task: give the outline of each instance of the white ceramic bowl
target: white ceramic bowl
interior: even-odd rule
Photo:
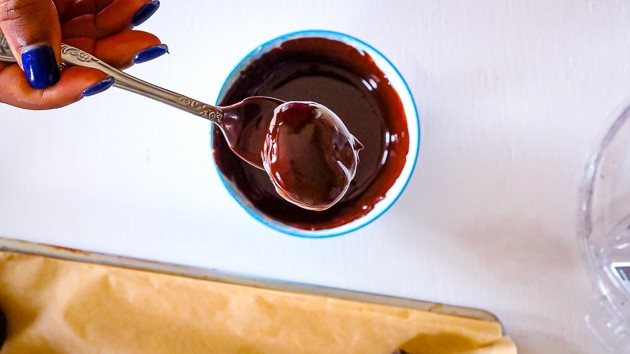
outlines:
[[[384,199],[378,202],[370,212],[348,223],[333,228],[310,231],[297,228],[283,223],[268,216],[257,210],[240,190],[218,170],[219,174],[224,185],[230,193],[249,214],[262,223],[273,229],[293,236],[313,238],[321,238],[337,236],[351,232],[363,227],[375,220],[389,209],[403,192],[414,170],[419,152],[420,138],[420,126],[415,102],[408,86],[398,71],[388,59],[371,46],[353,37],[341,33],[318,30],[310,30],[287,34],[266,42],[247,55],[233,70],[226,80],[219,95],[217,102],[221,101],[245,68],[269,51],[280,46],[283,42],[294,39],[307,37],[324,38],[342,42],[368,54],[389,80],[391,84],[401,99],[406,117],[409,136],[409,148],[405,164],[400,174],[392,186],[388,191]]]

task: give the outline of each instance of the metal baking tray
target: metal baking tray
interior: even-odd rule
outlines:
[[[205,269],[164,263],[84,251],[51,245],[23,241],[0,237],[0,251],[6,251],[82,262],[99,264],[201,279],[260,288],[336,298],[341,299],[412,309],[441,314],[487,321],[498,323],[503,333],[503,326],[495,315],[487,311],[479,309],[448,305],[438,303],[388,296],[306,284],[232,274],[214,269]]]

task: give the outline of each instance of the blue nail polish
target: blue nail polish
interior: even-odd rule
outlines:
[[[166,44],[162,44],[162,45],[151,47],[141,51],[135,55],[133,62],[137,64],[146,62],[157,58],[167,53],[168,53],[168,47]]]
[[[24,70],[27,79],[32,87],[38,89],[47,88],[57,83],[60,78],[60,74],[57,62],[52,47],[44,45],[30,48],[23,51],[21,56]]]
[[[86,89],[82,92],[83,97],[86,97],[95,95],[104,91],[108,89],[115,83],[115,79],[112,77],[108,77],[108,78]]]
[[[143,23],[147,20],[157,11],[160,6],[160,2],[158,0],[154,0],[149,2],[144,5],[137,11],[133,17],[131,22],[133,26],[138,26]]]

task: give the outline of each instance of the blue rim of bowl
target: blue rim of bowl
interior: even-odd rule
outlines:
[[[253,218],[270,229],[292,236],[309,239],[320,239],[336,237],[349,234],[370,224],[388,211],[398,200],[406,188],[415,170],[419,156],[421,141],[421,127],[417,104],[409,86],[400,72],[386,56],[369,44],[359,39],[341,32],[326,30],[302,30],[281,35],[265,42],[252,50],[231,70],[221,88],[217,98],[217,105],[228,89],[228,82],[243,65],[262,49],[267,47],[276,42],[280,43],[290,39],[302,37],[318,37],[349,41],[352,43],[344,42],[355,47],[354,43],[365,47],[384,60],[393,70],[401,81],[413,107],[418,128],[418,142],[415,149],[413,162],[409,172],[399,191],[383,210],[350,229],[334,231],[345,226],[343,225],[328,229],[310,231],[296,228],[286,224],[284,229],[265,220],[250,210],[231,189],[215,161],[214,166],[224,187],[235,201]],[[210,146],[213,151],[212,140],[214,126],[210,127]],[[351,222],[367,217],[369,213]]]

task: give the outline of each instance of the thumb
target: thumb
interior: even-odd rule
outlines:
[[[52,0],[0,0],[0,28],[3,32],[18,62],[23,69],[30,84],[34,88],[38,89],[50,87],[59,81],[60,75],[58,64],[60,56],[61,34],[59,19],[56,8]]]

